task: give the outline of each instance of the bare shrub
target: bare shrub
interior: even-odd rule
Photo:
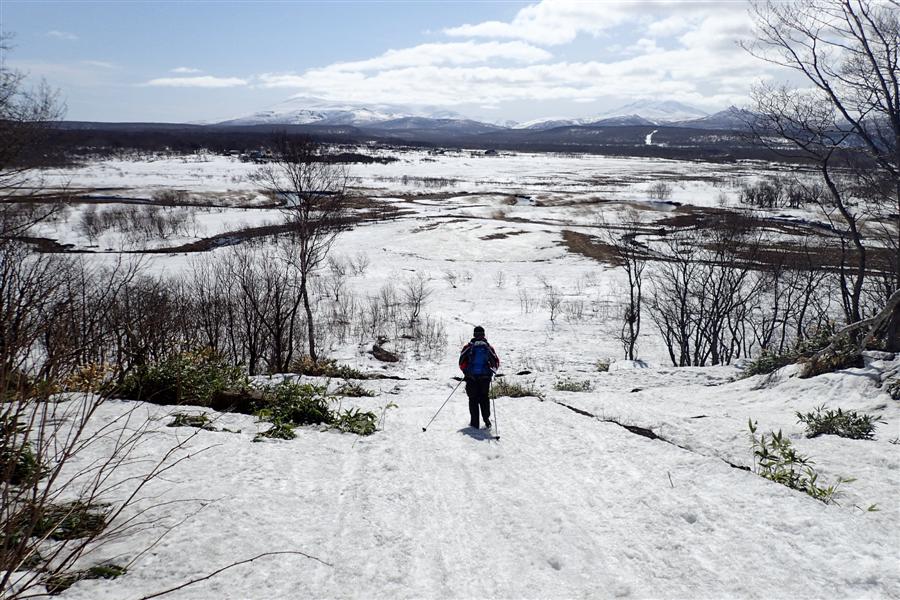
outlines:
[[[520,311],[524,314],[530,314],[538,304],[538,300],[534,297],[530,295],[527,289],[522,288],[518,290],[518,295],[520,306]]]
[[[459,277],[457,273],[450,270],[444,271],[444,278],[450,286],[451,288],[455,288]]]
[[[649,303],[650,314],[662,335],[674,366],[698,366],[727,363],[750,352],[747,327],[757,303],[761,280],[751,266],[753,252],[759,249],[759,234],[737,220],[720,228],[706,233],[706,243],[699,244],[683,235],[670,237],[664,244],[665,259],[652,275],[653,287]],[[737,247],[746,250],[750,256],[737,256]]]
[[[2,527],[0,538],[0,594],[9,599],[32,597],[43,588],[60,588],[59,583],[73,577],[75,565],[98,553],[108,543],[155,529],[153,537],[159,539],[178,524],[161,521],[155,511],[164,503],[147,498],[143,489],[192,454],[180,452],[197,434],[175,441],[160,457],[150,459],[141,451],[156,422],[143,413],[139,403],[112,419],[101,420],[98,414],[104,404],[104,395],[82,394],[61,399],[48,396],[46,389],[29,391],[19,386],[12,388],[3,386],[3,396],[14,400],[5,404],[2,413],[4,427],[0,439],[0,453],[3,457],[0,512]],[[121,573],[144,553],[145,549],[120,569]],[[0,377],[6,385],[11,382],[7,377]],[[134,471],[138,463],[146,466]]]
[[[561,311],[566,321],[572,323],[581,322],[585,320],[585,302],[581,299],[562,302]]]
[[[350,264],[354,275],[361,276],[365,275],[371,263],[371,259],[367,253],[360,251],[355,254],[350,260]]]
[[[334,276],[344,279],[347,275],[348,268],[349,266],[347,262],[336,256],[329,256],[327,260],[328,268]]]
[[[93,244],[103,231],[98,220],[96,205],[89,205],[81,212],[77,226],[79,231]]]
[[[664,181],[659,181],[650,186],[648,190],[648,195],[650,199],[661,201],[667,201],[671,196],[673,190],[671,185]]]
[[[549,286],[545,293],[542,301],[543,305],[549,312],[549,316],[551,323],[554,323],[558,314],[563,301],[560,293],[554,286]]]
[[[184,190],[167,189],[157,191],[152,194],[152,200],[158,204],[174,206],[175,205],[184,205],[188,200],[188,193]]]
[[[115,206],[100,209],[95,205],[89,205],[80,215],[79,230],[93,243],[101,234],[111,231],[123,233],[129,241],[140,242],[157,239],[167,239],[173,236],[189,234],[192,228],[196,228],[196,217],[191,209],[182,207],[166,207],[151,205],[137,206],[133,205]]]
[[[777,208],[783,206],[784,189],[784,185],[781,179],[777,178],[761,179],[751,184],[744,184],[741,188],[739,194],[739,199],[741,203],[760,208]]]
[[[404,285],[403,294],[408,313],[408,320],[411,329],[415,328],[420,316],[423,307],[433,292],[428,283],[428,277],[422,273],[418,273],[414,277],[407,279]]]

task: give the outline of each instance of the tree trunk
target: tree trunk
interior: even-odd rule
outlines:
[[[311,360],[315,362],[317,361],[317,357],[315,345],[314,322],[307,289],[307,280],[305,276],[302,276],[300,284],[302,298],[307,320],[307,329],[309,353]]]

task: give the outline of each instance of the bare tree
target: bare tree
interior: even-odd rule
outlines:
[[[434,291],[428,284],[428,277],[422,273],[418,273],[413,277],[408,278],[405,283],[402,291],[404,300],[407,306],[409,327],[411,332],[415,330],[418,324],[421,314],[422,309]]]
[[[24,233],[33,225],[48,218],[61,208],[61,204],[52,202],[44,203],[11,204],[17,197],[34,196],[42,190],[41,182],[34,179],[34,169],[41,157],[41,142],[48,133],[50,125],[61,118],[64,110],[57,93],[43,82],[32,88],[27,87],[24,74],[8,67],[5,60],[0,60],[0,242]],[[10,35],[0,33],[0,55],[5,55],[11,48]]]
[[[754,125],[759,139],[772,145],[772,132],[800,155],[815,162],[828,193],[825,202],[843,224],[839,231],[853,250],[853,266],[842,279],[846,320],[857,322],[863,317],[862,297],[870,267],[871,241],[866,239],[865,227],[867,218],[891,221],[892,283],[886,290],[882,304],[900,285],[900,116],[900,1],[870,2],[866,0],[806,0],[799,2],[755,4],[751,12],[757,27],[757,39],[744,47],[756,57],[798,72],[808,86],[802,89],[770,85],[757,88],[754,94],[755,110],[762,118]],[[787,149],[783,143],[774,143],[782,150]]]
[[[759,292],[763,279],[756,270],[757,258],[761,245],[761,235],[751,220],[733,215],[710,230],[683,231],[670,234],[660,245],[657,256],[659,263],[651,275],[653,286],[648,301],[649,313],[662,335],[674,366],[699,366],[725,364],[750,353],[748,328],[758,316]]]
[[[349,208],[346,195],[348,175],[343,165],[331,161],[324,147],[308,139],[283,136],[277,141],[275,161],[259,169],[259,178],[266,189],[284,203],[283,211],[291,226],[290,237],[294,247],[283,256],[299,274],[299,292],[306,315],[309,357],[318,361],[316,345],[315,324],[309,290],[311,278],[315,270],[323,264],[338,234],[347,224]]]
[[[549,310],[549,317],[552,324],[555,324],[556,317],[563,302],[562,294],[551,284],[547,284],[545,287],[545,293],[542,304]]]
[[[635,360],[637,356],[637,343],[640,334],[643,302],[643,275],[649,250],[639,242],[638,237],[643,231],[637,211],[631,210],[627,214],[622,225],[615,228],[606,225],[604,240],[614,251],[616,264],[623,269],[627,277],[628,289],[628,297],[622,317],[622,325],[619,336],[627,360]]]

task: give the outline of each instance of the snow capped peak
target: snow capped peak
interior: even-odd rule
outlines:
[[[580,124],[580,120],[566,117],[545,117],[530,120],[516,124],[511,128],[516,129],[530,129],[539,130]]]
[[[711,117],[703,110],[672,100],[638,100],[615,109],[588,117],[542,117],[518,123],[507,120],[488,122],[473,120],[447,108],[421,105],[402,105],[333,100],[301,95],[292,97],[257,112],[220,122],[219,125],[308,125],[378,127],[385,124],[394,125],[405,120],[402,126],[425,130],[433,126],[441,128],[455,127],[454,122],[459,122],[459,127],[467,128],[479,123],[487,127],[542,131],[555,128],[590,125],[607,127],[624,126],[648,126],[702,120]],[[741,113],[740,109],[731,107],[712,117],[726,113],[737,115]]]
[[[695,107],[673,100],[638,100],[599,115],[594,120],[599,120],[627,116],[638,116],[654,122],[669,122],[702,118],[709,114]]]
[[[261,111],[225,121],[219,124],[235,125],[282,124],[351,125],[368,125],[380,122],[412,117],[435,119],[465,119],[462,115],[445,109],[425,106],[407,106],[384,104],[366,104],[344,101],[334,101],[306,96],[295,96]]]

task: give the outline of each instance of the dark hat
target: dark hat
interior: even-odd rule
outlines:
[[[473,333],[474,337],[484,337],[485,335],[485,331],[483,327],[481,326],[475,326]]]

